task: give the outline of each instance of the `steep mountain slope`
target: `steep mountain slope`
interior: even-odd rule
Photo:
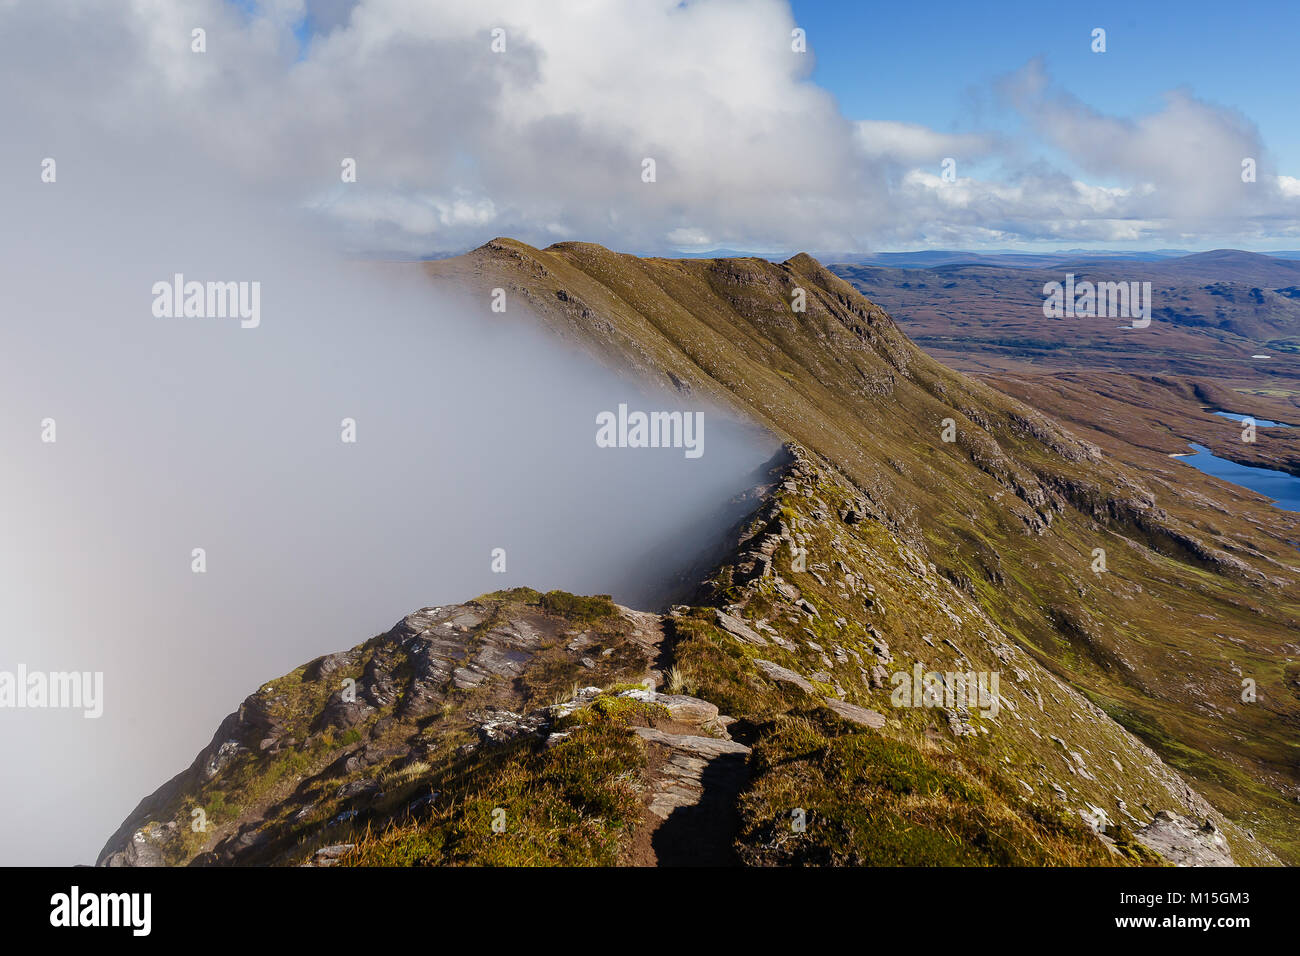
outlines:
[[[1262,425],[1263,421],[1300,422],[1300,408],[1285,402],[1226,388],[1213,381],[1203,379],[1094,372],[1027,376],[1005,373],[985,378],[1000,390],[1046,411],[1077,434],[1102,447],[1107,455],[1147,472],[1173,472],[1168,457],[1187,453],[1191,442],[1203,444],[1218,456],[1248,465],[1300,475],[1300,428]],[[1243,441],[1243,425],[1234,419],[1215,415],[1212,411],[1227,411],[1255,417],[1258,423],[1251,442]],[[1293,528],[1283,519],[1276,529]]]
[[[778,264],[756,259],[710,260],[639,259],[580,242],[539,249],[499,239],[464,257],[425,265],[430,275],[478,290],[485,311],[494,287],[561,336],[604,358],[613,367],[681,394],[724,403],[827,460],[861,491],[887,527],[965,590],[1013,640],[1193,776],[1214,802],[1267,837],[1289,859],[1300,860],[1296,821],[1300,774],[1295,731],[1300,723],[1296,660],[1300,655],[1297,520],[1257,502],[1223,501],[1223,485],[1188,469],[1144,470],[1107,459],[1095,445],[1079,440],[1032,407],[941,365],[917,349],[883,311],[806,255]],[[1246,680],[1253,681],[1255,699],[1243,701]],[[802,289],[807,311],[792,309]]]
[[[870,515],[868,503],[830,468],[793,445],[763,478],[758,509],[736,533],[736,546],[694,603],[662,616],[622,609],[605,599],[515,589],[451,607],[421,609],[360,647],[314,661],[250,695],[187,770],[142,803],[102,851],[101,865],[212,864],[346,865],[743,863],[1040,865],[1275,862],[1269,852],[1214,810],[1148,748],[1013,645],[974,603]],[[898,688],[922,671],[951,684],[960,672],[993,669],[1007,678],[982,699],[898,702]]]

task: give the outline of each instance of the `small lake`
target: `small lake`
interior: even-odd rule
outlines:
[[[1176,459],[1218,478],[1274,499],[1276,507],[1282,510],[1300,512],[1300,478],[1285,472],[1240,464],[1217,456],[1200,444],[1190,443],[1197,453]]]
[[[1262,427],[1280,427],[1287,428],[1294,427],[1286,423],[1283,423],[1260,418],[1253,418],[1257,426]],[[1239,413],[1223,411],[1213,411],[1212,414],[1230,419],[1239,422],[1243,422],[1248,416]]]

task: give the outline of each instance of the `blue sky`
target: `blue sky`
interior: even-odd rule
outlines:
[[[793,0],[792,6],[817,61],[811,79],[833,93],[848,118],[904,121],[950,132],[992,127],[1015,131],[1015,118],[997,109],[989,93],[994,80],[1041,56],[1054,79],[1090,106],[1119,117],[1158,110],[1167,91],[1181,87],[1220,106],[1236,109],[1255,122],[1283,172],[1300,176],[1300,2],[1293,0],[1230,3],[1203,1],[1066,3],[1018,0],[996,2],[856,3],[831,0]],[[1107,53],[1095,55],[1090,49],[1094,27],[1107,29]]]

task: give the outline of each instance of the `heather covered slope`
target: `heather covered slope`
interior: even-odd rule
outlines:
[[[756,259],[700,260],[638,259],[588,244],[564,243],[542,250],[499,239],[465,257],[424,265],[433,276],[477,289],[488,321],[504,320],[487,309],[492,288],[505,288],[509,302],[623,371],[685,394],[725,403],[831,462],[862,493],[884,525],[964,591],[1027,653],[1089,696],[1195,780],[1211,801],[1293,861],[1300,859],[1296,820],[1300,773],[1295,740],[1300,717],[1294,670],[1300,614],[1295,519],[1259,505],[1214,506],[1223,487],[1201,476],[1149,471],[1110,460],[1033,408],[942,366],[915,347],[884,312],[806,255],[778,264]],[[1258,688],[1254,703],[1241,699],[1246,678]],[[806,296],[806,312],[792,310],[797,288]],[[955,442],[941,440],[946,418],[955,426]],[[1094,571],[1098,548],[1105,552],[1105,572]]]

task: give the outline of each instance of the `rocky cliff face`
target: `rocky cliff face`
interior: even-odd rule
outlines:
[[[319,658],[261,688],[228,717],[190,767],[144,801],[103,848],[100,865],[215,864],[342,865],[489,863],[1101,864],[1271,862],[1269,852],[1217,812],[1157,755],[1027,654],[973,601],[878,517],[857,488],[804,449],[791,445],[755,493],[758,508],[735,534],[734,548],[692,602],[661,616],[620,607],[607,600],[521,589],[412,613],[388,631],[348,651]],[[942,682],[970,672],[998,673],[995,698],[899,701],[898,688],[922,672]]]

